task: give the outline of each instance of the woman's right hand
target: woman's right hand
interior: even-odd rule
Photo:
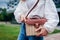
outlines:
[[[25,22],[26,21],[25,16],[26,15],[22,15],[20,16],[21,20],[20,18],[21,22]]]

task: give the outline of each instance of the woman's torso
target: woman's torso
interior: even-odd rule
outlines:
[[[32,10],[28,17],[33,17],[31,16],[37,15],[41,17],[45,16],[44,15],[44,10],[45,4],[45,0],[39,0],[39,2],[36,7]],[[27,10],[25,10],[27,15],[28,12],[30,8],[31,10],[31,7],[38,1],[36,0],[26,0],[25,5],[25,6]]]

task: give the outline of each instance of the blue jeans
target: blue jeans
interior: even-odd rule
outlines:
[[[21,29],[19,35],[18,34],[18,39],[16,40],[43,40],[43,37],[42,36],[38,37],[34,36],[26,36],[25,24],[23,22],[21,25]]]

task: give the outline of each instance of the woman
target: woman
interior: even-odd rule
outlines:
[[[39,2],[35,8],[33,9],[35,10],[31,10],[33,11],[29,14],[28,18],[33,17],[31,16],[37,15],[41,17],[45,17],[47,20],[47,21],[43,26],[41,29],[40,27],[36,29],[36,31],[40,30],[42,31],[38,32],[40,33],[35,36],[26,36],[25,25],[23,21],[24,19],[25,21],[25,17],[27,13],[37,0],[21,0],[19,4],[18,5],[18,6],[15,11],[14,13],[15,17],[15,19],[16,19],[18,23],[22,23],[21,26],[21,32],[20,32],[17,40],[43,40],[43,36],[45,36],[49,33],[53,32],[59,21],[58,15],[56,9],[55,5],[53,1],[54,0],[39,0]]]

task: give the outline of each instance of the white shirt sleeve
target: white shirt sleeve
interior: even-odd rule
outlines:
[[[47,21],[44,25],[44,26],[49,33],[53,32],[59,21],[59,19],[57,11],[54,3],[53,0],[46,0],[45,7],[45,16],[47,20]]]
[[[24,13],[27,9],[24,4],[23,2],[22,4],[21,0],[17,7],[14,13],[15,18],[18,23],[21,23],[20,18],[21,15],[24,14]]]

